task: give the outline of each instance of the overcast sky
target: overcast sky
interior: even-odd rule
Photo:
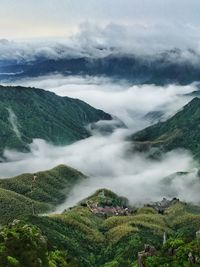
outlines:
[[[1,0],[0,17],[0,38],[8,38],[13,39],[18,38],[51,37],[61,37],[68,36],[76,32],[80,24],[87,22],[94,23],[99,26],[104,26],[111,23],[120,24],[124,24],[130,26],[140,25],[144,26],[164,24],[169,24],[180,26],[184,24],[188,27],[194,28],[198,30],[200,27],[200,0]]]

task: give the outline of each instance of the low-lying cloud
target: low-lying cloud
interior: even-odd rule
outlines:
[[[31,146],[31,153],[27,154],[19,153],[11,151],[6,151],[6,155],[10,162],[0,163],[0,173],[2,177],[15,175],[24,172],[34,172],[49,169],[60,164],[65,164],[74,167],[90,177],[74,187],[68,200],[58,208],[58,212],[72,205],[91,194],[97,189],[102,188],[107,188],[112,190],[121,195],[128,197],[132,203],[143,203],[154,200],[157,200],[165,196],[175,196],[187,201],[191,201],[198,202],[200,185],[196,173],[195,164],[190,153],[186,151],[173,151],[166,154],[158,161],[149,159],[144,153],[130,153],[129,150],[132,145],[129,141],[125,141],[125,137],[129,134],[128,130],[119,129],[109,136],[103,136],[97,133],[91,137],[68,146],[62,147],[57,147],[46,143],[45,141],[36,139]],[[172,181],[166,184],[164,178],[172,174],[181,171],[193,171],[187,175],[180,177],[175,175]]]
[[[173,151],[166,154],[157,161],[149,159],[145,153],[130,153],[130,149],[134,145],[125,138],[131,133],[144,127],[152,123],[149,115],[158,111],[163,115],[162,119],[167,118],[176,112],[193,97],[187,94],[198,89],[194,85],[182,86],[173,85],[162,87],[152,85],[132,86],[122,81],[117,84],[109,79],[94,77],[64,77],[59,75],[55,76],[39,77],[31,80],[27,79],[22,80],[18,83],[25,86],[34,86],[55,92],[60,95],[65,96],[69,96],[81,99],[98,108],[100,108],[120,118],[128,127],[128,129],[117,129],[111,134],[105,136],[95,131],[91,137],[77,142],[69,146],[59,147],[49,144],[42,140],[35,139],[31,146],[31,152],[25,154],[13,151],[5,150],[5,155],[9,162],[0,163],[0,178],[9,177],[26,172],[36,172],[40,170],[46,170],[61,164],[65,164],[73,167],[86,174],[89,178],[81,183],[76,185],[66,203],[58,207],[58,212],[68,207],[102,187],[110,189],[121,195],[128,197],[132,203],[143,203],[153,200],[157,200],[165,196],[175,196],[186,201],[200,202],[199,195],[200,185],[196,169],[196,165],[190,153],[186,151]],[[167,184],[168,178],[163,179],[176,172],[190,172],[182,176],[176,175]],[[154,122],[160,118],[155,115]]]
[[[117,83],[110,79],[101,77],[73,77],[75,76],[65,77],[61,75],[51,75],[53,76],[48,76],[26,79],[11,83],[13,85],[31,86],[51,91],[61,96],[68,96],[74,98],[78,98],[97,108],[101,109],[111,114],[116,116],[120,119],[130,128],[134,131],[142,129],[152,123],[152,116],[146,116],[147,114],[151,115],[154,112],[159,112],[163,114],[162,119],[165,119],[177,112],[181,108],[193,98],[187,94],[197,90],[195,85],[182,86],[174,85],[165,86],[165,87],[150,85],[135,85],[133,86],[123,81]],[[156,116],[154,116],[156,122]]]

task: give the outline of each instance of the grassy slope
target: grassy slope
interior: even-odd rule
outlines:
[[[184,148],[190,150],[198,158],[200,158],[200,137],[199,133],[200,121],[200,98],[195,98],[189,103],[180,111],[171,118],[164,122],[159,123],[149,127],[133,135],[131,138],[139,149],[145,149],[151,147],[158,147],[165,151],[169,151],[178,148]]]
[[[0,155],[5,148],[15,149],[23,151],[26,151],[28,148],[27,144],[31,143],[33,138],[40,138],[58,145],[67,144],[86,137],[90,135],[84,127],[89,123],[95,122],[101,120],[110,120],[112,116],[102,111],[94,108],[80,100],[57,96],[56,94],[39,89],[19,87],[4,87],[0,86],[0,112],[1,116],[0,121],[0,128],[2,129],[0,135]],[[16,134],[9,119],[9,110],[14,113],[15,118],[14,118],[21,136],[20,139]]]
[[[3,223],[11,221],[15,218],[28,214],[32,214],[32,203],[34,203],[35,214],[48,211],[57,205],[63,202],[70,191],[75,184],[80,180],[86,178],[83,174],[72,168],[62,165],[52,169],[52,170],[41,172],[36,173],[36,180],[34,181],[34,174],[24,174],[8,179],[0,179],[0,188],[1,192],[0,199],[0,222]]]

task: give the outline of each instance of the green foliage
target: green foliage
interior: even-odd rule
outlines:
[[[77,263],[67,255],[67,253],[62,251],[56,250],[50,252],[48,257],[49,263],[49,267],[78,267]]]
[[[81,180],[86,178],[83,174],[74,169],[63,165],[59,165],[51,170],[37,173],[35,175],[31,174],[23,174],[13,178],[5,179],[0,179],[0,223],[4,223],[11,222],[14,218],[19,218],[25,215],[29,215],[34,213],[37,214],[46,212],[52,209],[57,205],[63,202],[67,196],[70,192],[73,186]]]
[[[0,155],[1,157],[5,148],[13,149],[23,151],[29,151],[29,145],[34,138],[39,138],[58,145],[68,144],[89,136],[89,132],[87,131],[85,126],[90,123],[96,122],[100,120],[111,120],[111,116],[108,114],[94,108],[80,100],[57,96],[53,93],[39,89],[19,87],[6,87],[0,86],[0,112],[1,116],[0,121],[0,126],[1,130],[0,137]],[[15,131],[17,126],[19,134]],[[11,120],[14,120],[14,127]]]
[[[169,239],[165,245],[164,244],[164,249],[173,248],[171,249],[176,249],[183,245],[184,244],[183,240],[179,239]]]
[[[14,258],[10,256],[7,257],[7,262],[8,266],[19,267],[20,266],[20,262]]]
[[[99,205],[103,207],[106,206],[128,206],[128,199],[127,199],[124,197],[119,197],[118,195],[111,191],[107,189],[99,189],[101,190],[97,190],[94,194],[87,198],[81,201],[80,204],[86,204],[84,203],[94,204],[98,203]]]
[[[12,221],[13,219],[23,217],[21,216],[32,214],[32,206],[34,206],[35,214],[45,212],[51,208],[47,204],[31,200],[32,199],[23,196],[14,192],[2,189],[0,189],[0,223],[4,224]]]
[[[140,150],[146,149],[151,147],[158,148],[162,151],[168,151],[179,148],[184,148],[191,151],[197,159],[200,159],[200,137],[199,132],[200,110],[200,99],[196,97],[189,103],[180,111],[171,118],[164,122],[160,122],[141,131],[133,135],[131,138],[135,143],[136,147]]]
[[[35,259],[38,257],[37,250],[41,245],[35,238],[42,236],[45,241],[43,248],[41,248],[44,252],[43,257],[46,265],[41,266],[54,267],[132,267],[136,265],[138,253],[144,250],[144,244],[150,244],[158,250],[155,256],[145,258],[148,267],[188,267],[188,257],[189,253],[199,258],[200,241],[196,239],[196,231],[200,229],[200,222],[199,218],[200,214],[198,206],[193,205],[180,202],[173,203],[162,215],[156,212],[153,208],[147,207],[137,209],[133,214],[126,216],[99,216],[92,212],[88,203],[102,204],[102,199],[110,201],[119,205],[124,205],[124,199],[111,192],[104,189],[98,191],[90,197],[82,201],[76,206],[65,211],[61,214],[52,214],[48,216],[26,216],[23,222],[3,228],[0,234],[0,254],[5,263],[14,265],[2,265],[7,267],[20,266],[21,262],[28,258],[26,248],[22,250],[25,245],[24,236],[31,239],[36,247],[31,243],[31,247],[29,259]],[[14,246],[20,242],[20,251],[19,255],[15,253]],[[164,231],[167,235],[167,242],[163,247],[163,235]],[[12,240],[11,244],[9,252],[7,240]]]
[[[36,178],[34,180],[34,174],[29,173],[20,175],[16,177],[7,179],[0,179],[0,187],[5,189],[10,190],[23,195],[37,201],[43,202],[56,205],[61,203],[66,197],[70,193],[72,186],[76,183],[81,179],[86,178],[83,174],[72,168],[68,167],[64,165],[60,165],[50,170],[36,173],[35,174]]]
[[[175,267],[183,267],[196,266],[200,266],[200,241],[198,240],[192,240],[194,241],[188,243],[178,239],[170,239],[160,252],[158,252],[156,256],[146,258],[146,266],[149,267],[166,267],[170,266]],[[172,256],[169,252],[173,247],[175,250],[174,254]],[[189,258],[190,254],[194,262],[190,263]]]
[[[10,266],[31,267],[48,266],[47,251],[47,240],[42,235],[40,231],[36,227],[25,224],[18,223],[15,225],[11,225],[3,229],[0,233],[0,266],[6,266],[4,267]]]

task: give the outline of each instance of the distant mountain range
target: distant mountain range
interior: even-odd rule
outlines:
[[[182,85],[191,83],[200,80],[200,57],[196,52],[191,50],[187,51],[187,56],[185,56],[184,52],[178,49],[174,49],[151,56],[146,55],[146,56],[130,54],[126,54],[112,53],[103,57],[75,56],[56,59],[49,59],[46,57],[36,57],[30,61],[21,59],[10,60],[8,59],[0,61],[0,80],[14,80],[25,77],[34,77],[56,73],[60,73],[64,75],[79,75],[106,76],[115,79],[124,79],[134,84],[155,84],[160,85],[172,83],[182,84]]]
[[[0,156],[2,156],[5,148],[18,150],[19,151],[28,151],[29,149],[28,145],[32,142],[34,138],[40,138],[57,145],[69,144],[75,141],[88,137],[90,134],[86,127],[88,124],[96,122],[100,120],[112,120],[112,116],[100,110],[94,108],[80,100],[64,97],[57,96],[56,94],[39,89],[19,87],[6,87],[0,86],[0,136]]]
[[[200,160],[200,136],[199,132],[200,128],[200,100],[197,96],[193,100],[186,105],[176,114],[172,117],[166,121],[158,123],[132,135],[131,139],[134,143],[135,147],[140,150],[145,150],[153,148],[154,153],[161,151],[166,152],[174,149],[181,148],[191,151],[196,158]]]

